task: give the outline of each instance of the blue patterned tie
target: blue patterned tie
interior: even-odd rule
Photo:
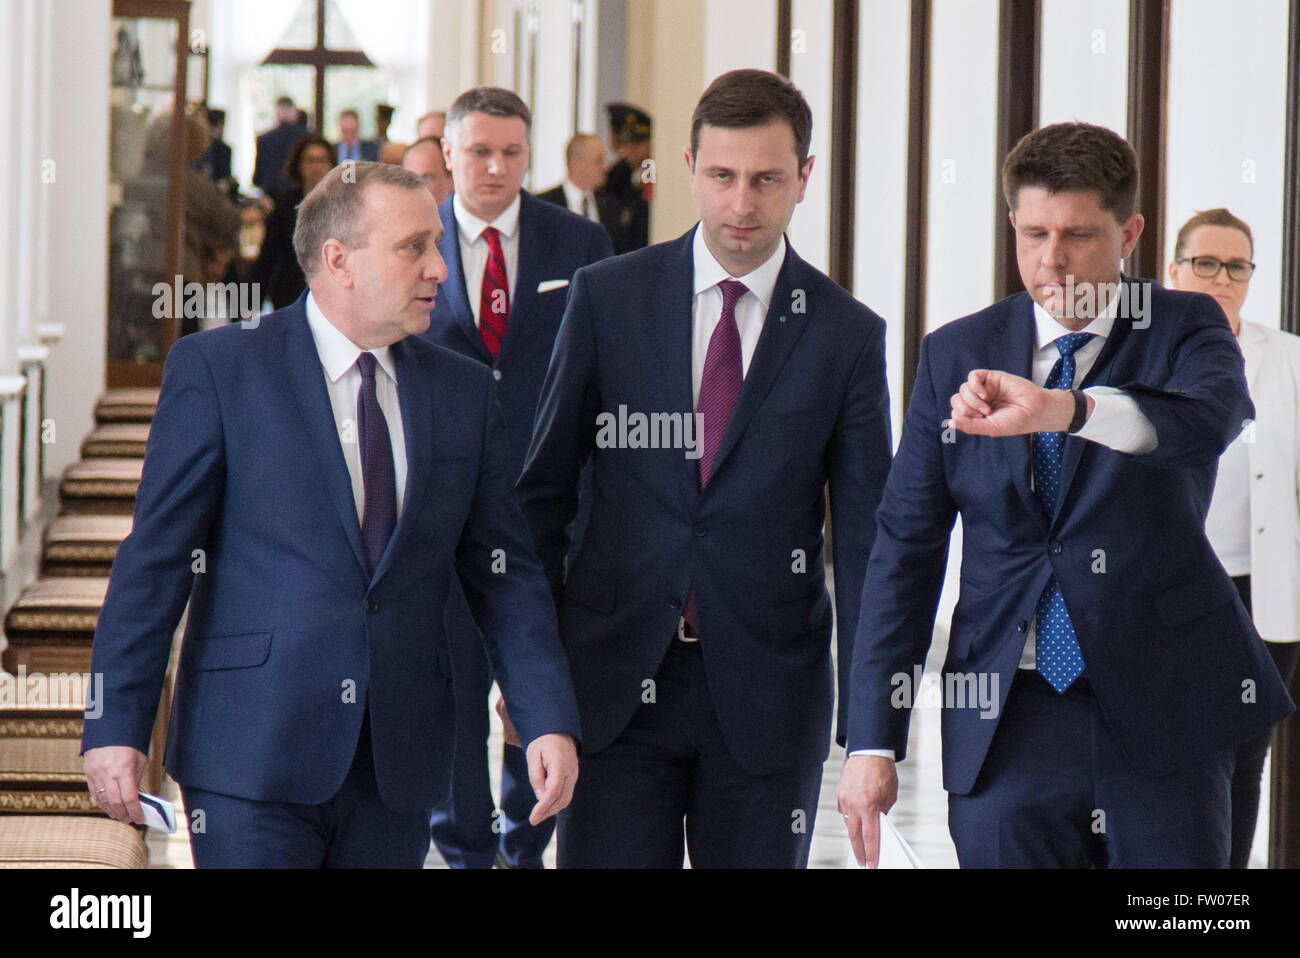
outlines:
[[[364,496],[362,527],[362,538],[370,573],[374,574],[396,524],[395,466],[388,427],[377,397],[375,373],[377,364],[374,356],[368,352],[361,352],[356,363],[363,379],[357,401],[357,417]]]
[[[1059,586],[1053,574],[1038,601],[1036,613],[1036,668],[1057,692],[1064,692],[1084,671],[1084,663],[1075,632]],[[1056,508],[1062,465],[1062,455],[1066,432],[1041,432],[1032,434],[1032,466],[1035,490],[1050,522]],[[1060,355],[1043,386],[1049,389],[1072,389],[1075,376],[1075,354],[1094,334],[1072,333],[1058,338],[1055,342]]]

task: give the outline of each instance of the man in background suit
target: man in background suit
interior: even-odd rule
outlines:
[[[539,199],[558,205],[598,223],[602,221],[600,205],[595,192],[605,181],[605,154],[600,139],[590,134],[579,133],[572,137],[566,147],[566,176],[562,183],[537,195]]]
[[[576,772],[576,712],[549,594],[511,488],[515,476],[492,380],[482,367],[419,339],[446,268],[435,244],[443,233],[436,206],[416,176],[395,166],[360,163],[351,178],[334,169],[299,206],[295,244],[311,293],[261,320],[184,337],[169,354],[131,531],[117,554],[94,642],[93,669],[105,677],[102,716],[86,719],[83,741],[88,786],[103,810],[119,821],[142,822],[137,791],[175,627],[188,599],[188,616],[168,740],[167,769],[180,784],[187,813],[204,812],[205,829],[190,834],[195,864],[201,867],[420,867],[428,850],[428,811],[447,794],[453,755],[454,699],[450,650],[442,622],[448,592],[458,581],[480,620],[500,683],[510,695],[538,796],[535,821],[564,806]],[[498,554],[509,562],[509,575],[492,568]]]
[[[651,150],[652,125],[650,116],[638,107],[623,103],[611,103],[606,106],[609,121],[611,142],[618,158],[608,169],[604,182],[596,192],[603,223],[611,235],[616,255],[644,248],[649,242],[650,199],[653,192],[653,180],[642,179]]]
[[[292,147],[309,132],[306,125],[299,121],[299,112],[290,97],[282,96],[275,101],[276,127],[257,136],[255,163],[252,179],[254,186],[269,194],[288,191],[294,188],[294,184],[285,177],[284,168]]]
[[[915,688],[930,642],[954,516],[964,520],[961,586],[943,671],[943,776],[949,796],[949,825],[962,867],[1227,867],[1232,747],[1266,730],[1294,709],[1234,587],[1203,531],[1218,457],[1253,414],[1241,356],[1222,311],[1212,299],[1121,277],[1120,264],[1140,237],[1136,156],[1122,137],[1101,127],[1065,122],[1024,136],[1004,162],[1003,182],[1025,291],[926,336],[901,443],[882,502],[853,657],[848,759],[838,796],[858,862],[876,861],[879,813],[893,806]]]
[[[402,156],[401,165],[420,177],[439,206],[452,195],[454,184],[451,172],[447,167],[442,148],[441,139],[421,138],[405,149]]]
[[[531,116],[527,106],[511,91],[483,86],[462,93],[448,111],[443,157],[453,173],[456,191],[440,208],[447,229],[439,246],[449,274],[424,337],[491,368],[506,418],[501,453],[516,479],[522,467],[533,425],[537,401],[562,316],[571,277],[578,268],[612,255],[610,240],[599,225],[538,200],[520,188],[529,163],[528,138]],[[485,746],[489,730],[487,703],[493,676],[474,620],[461,597],[454,594],[447,610],[447,626],[457,658],[458,746],[451,799],[431,816],[432,837],[452,867],[539,867],[554,825],[529,823],[530,789],[522,751],[508,739],[503,758],[501,812],[494,811]]]
[[[336,147],[336,159],[339,164],[350,161],[355,162],[373,162],[378,160],[379,146],[377,140],[359,140],[359,116],[354,109],[346,109],[340,113],[338,122],[340,134],[340,140]]]
[[[811,110],[794,85],[770,72],[739,69],[715,79],[697,104],[685,157],[702,221],[682,238],[582,269],[576,276],[547,378],[519,494],[561,610],[561,636],[568,653],[586,739],[581,782],[558,830],[560,867],[682,867],[684,826],[692,867],[806,866],[832,717],[831,609],[823,562],[824,489],[830,488],[841,681],[846,675],[878,503],[890,461],[883,320],[793,253],[783,234],[810,177]],[[581,470],[588,461],[593,474],[590,518],[576,558],[564,571]]]

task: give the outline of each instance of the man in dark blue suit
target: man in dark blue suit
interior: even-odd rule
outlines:
[[[1144,222],[1136,210],[1137,160],[1125,140],[1107,129],[1070,122],[1027,134],[1006,159],[1002,178],[1025,291],[926,336],[901,442],[882,502],[853,657],[847,761],[838,791],[858,861],[876,861],[879,816],[897,800],[896,760],[904,758],[910,710],[931,636],[954,517],[963,517],[961,585],[943,670],[943,770],[951,831],[962,867],[1227,867],[1232,750],[1294,710],[1272,662],[1203,531],[1219,455],[1253,415],[1240,352],[1220,307],[1208,296],[1174,292],[1120,276],[1120,262],[1134,249]]]
[[[829,751],[833,697],[832,610],[823,573],[824,490],[829,481],[842,682],[859,613],[861,586],[890,455],[883,320],[795,254],[783,235],[810,176],[811,111],[799,90],[773,73],[741,69],[715,79],[698,103],[685,156],[702,221],[684,237],[578,270],[545,385],[520,492],[542,561],[560,602],[561,635],[570,660],[585,736],[582,782],[558,827],[560,866],[682,867],[684,834],[693,867],[803,867],[807,861],[823,763]],[[565,575],[566,530],[577,507],[580,469],[591,463],[593,505],[579,552]]]
[[[504,455],[516,478],[522,470],[541,389],[565,305],[569,283],[576,269],[612,255],[610,238],[599,225],[539,200],[520,189],[529,161],[530,110],[515,94],[499,88],[481,87],[464,92],[448,110],[443,149],[457,189],[439,208],[446,230],[439,247],[449,273],[425,337],[491,368],[505,416]],[[507,741],[503,758],[501,811],[496,811],[491,793],[486,745],[489,729],[487,704],[492,678],[475,621],[462,598],[454,594],[446,616],[453,647],[465,653],[457,657],[458,671],[458,749],[451,801],[435,811],[431,823],[432,837],[452,867],[539,867],[555,823],[530,824],[531,792],[522,750]]]
[[[276,100],[275,111],[277,126],[257,136],[254,171],[252,177],[254,186],[269,194],[292,190],[295,185],[287,179],[284,169],[293,146],[309,132],[306,126],[299,121],[299,113],[291,98],[283,95]]]
[[[336,147],[336,160],[339,165],[349,161],[356,162],[373,162],[378,160],[379,144],[373,140],[363,140],[359,138],[360,123],[358,113],[352,109],[345,109],[339,114],[338,123],[340,134],[340,140]]]
[[[548,589],[511,487],[515,476],[492,380],[483,367],[420,339],[446,269],[436,246],[442,231],[435,204],[417,176],[392,165],[364,164],[330,173],[300,205],[294,244],[311,290],[293,305],[255,321],[186,337],[172,347],[149,440],[132,531],[117,554],[94,642],[93,669],[104,676],[103,713],[84,722],[85,765],[90,789],[102,808],[118,821],[143,821],[136,793],[176,622],[189,600],[166,761],[192,817],[201,809],[205,828],[190,835],[199,867],[420,866],[428,849],[428,813],[449,791],[455,723],[452,664],[442,613],[454,582],[471,601],[501,686],[509,693],[538,797],[535,822],[565,805],[576,774],[577,714]]]

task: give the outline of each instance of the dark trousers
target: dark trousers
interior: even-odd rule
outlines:
[[[599,867],[681,868],[686,848],[693,868],[806,868],[819,794],[822,766],[820,760],[792,772],[762,776],[748,773],[732,757],[724,741],[710,695],[700,645],[673,641],[655,677],[655,702],[642,704],[618,740],[596,753],[584,753],[573,801],[559,816],[558,863],[561,868]]]
[[[363,723],[353,763],[339,791],[330,800],[316,805],[255,801],[181,785],[181,791],[190,832],[191,851],[196,868],[422,868],[428,851],[427,812],[395,812],[384,805],[379,794],[373,766],[368,713]]]
[[[502,764],[502,800],[499,812],[492,797],[487,746],[490,729],[489,699],[493,674],[476,630],[456,665],[456,739],[451,790],[448,799],[433,810],[428,825],[430,835],[450,868],[492,868],[499,855],[511,867],[539,867],[556,825],[553,817],[536,826],[529,825],[528,817],[537,800],[528,778],[525,752],[519,747],[505,746]]]
[[[1245,869],[1248,864],[1256,826],[1261,792],[1263,766],[1272,735],[1271,731],[1237,746],[1231,786],[1232,816],[1232,842],[1230,862],[1232,868]],[[1280,643],[1264,641],[1284,684],[1289,687],[1300,655],[1300,643]],[[1249,575],[1232,578],[1248,613],[1252,611]]]
[[[1228,864],[1232,749],[1225,749],[1201,764],[1155,779],[1130,767],[1106,725],[1086,676],[1059,695],[1037,672],[1018,669],[974,790],[968,795],[949,794],[949,824],[962,868],[1225,868]]]

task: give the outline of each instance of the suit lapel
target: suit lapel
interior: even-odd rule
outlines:
[[[792,311],[792,291],[797,288],[807,289],[810,284],[803,282],[803,276],[808,267],[794,251],[787,239],[785,260],[778,277],[749,368],[744,378],[740,396],[714,458],[712,475],[716,475],[769,391],[807,325],[810,313]],[[815,310],[817,303],[810,303],[810,307]]]
[[[1032,381],[1032,369],[1036,338],[1032,299],[1025,293],[1009,306],[1003,317],[999,340],[1002,344],[1001,356],[1005,358],[1005,371]],[[998,440],[1006,444],[1009,475],[1029,514],[1046,530],[1046,523],[1042,504],[1031,487],[1031,435],[1019,435]]]
[[[432,452],[428,438],[433,435],[433,418],[431,397],[426,377],[422,376],[416,357],[412,353],[408,342],[404,340],[392,345],[391,350],[397,374],[399,403],[401,411],[407,462],[407,474],[403,500],[403,510],[387,546],[374,573],[373,581],[377,581],[387,570],[409,524],[407,517],[423,492],[422,481],[429,475]]]
[[[442,294],[447,297],[447,304],[466,338],[478,352],[483,362],[491,365],[492,359],[475,324],[471,305],[469,300],[461,255],[458,226],[455,219],[452,197],[442,203],[441,211],[445,233],[439,248],[448,270],[447,280],[442,287]]]
[[[1132,330],[1132,315],[1123,301],[1118,308],[1116,317],[1101,350],[1086,376],[1081,380],[1078,388],[1082,389],[1096,385],[1109,385],[1114,357],[1126,341]],[[1054,523],[1069,492],[1070,485],[1083,455],[1089,444],[1087,440],[1075,438],[1074,441],[1065,441],[1062,453],[1062,466],[1058,489],[1056,514],[1052,518]],[[1135,288],[1140,282],[1124,278],[1126,303],[1137,303]]]
[[[333,501],[363,576],[366,565],[351,480],[344,457],[319,355],[305,315],[305,296],[297,301],[291,321],[285,324],[285,345],[284,354],[295,399],[302,417],[304,431],[315,450],[321,469],[321,475]]]
[[[665,374],[662,379],[669,390],[665,410],[690,415],[694,410],[693,368],[692,363],[693,295],[693,270],[692,244],[695,230],[691,230],[672,247],[659,265],[661,272],[655,292],[651,313],[654,318]],[[698,459],[677,457],[682,464],[678,476],[693,499],[699,495]]]
[[[544,201],[537,200],[525,192],[521,192],[518,228],[519,247],[514,298],[511,302],[507,319],[505,336],[500,353],[505,354],[519,335],[520,328],[527,320],[528,313],[537,295],[536,290],[540,281],[551,239],[538,214],[538,204]]]

